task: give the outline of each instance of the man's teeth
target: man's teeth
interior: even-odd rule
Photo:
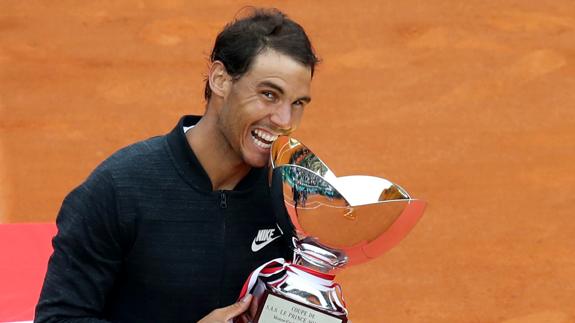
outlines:
[[[268,133],[258,129],[255,129],[254,131],[259,137],[272,142],[276,140],[278,136],[276,135],[272,135]]]
[[[260,140],[254,137],[252,137],[255,144],[260,147],[266,149],[270,148],[271,146],[271,144],[264,143]]]
[[[258,129],[255,129],[252,134],[252,138],[253,138],[255,144],[260,147],[266,149],[270,148],[272,143],[276,140],[278,136],[276,135],[272,135],[268,133]]]

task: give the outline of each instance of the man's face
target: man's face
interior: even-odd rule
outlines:
[[[254,58],[251,68],[240,78],[232,82],[228,91],[224,94],[223,105],[219,113],[218,123],[219,129],[235,153],[248,165],[254,167],[267,166],[271,144],[279,135],[287,135],[294,131],[300,123],[305,105],[310,102],[311,69],[298,62],[286,55],[270,50],[266,50]]]

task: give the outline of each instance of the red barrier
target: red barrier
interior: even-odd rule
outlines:
[[[0,322],[28,321],[33,319],[35,306],[37,302],[46,270],[48,259],[52,252],[51,239],[56,233],[56,224],[29,224],[0,224]]]

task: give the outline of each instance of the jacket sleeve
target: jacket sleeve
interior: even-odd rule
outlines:
[[[54,250],[49,262],[39,301],[36,307],[35,322],[108,322],[103,320],[106,304],[122,265],[123,251],[123,230],[118,216],[115,192],[112,178],[107,172],[96,169],[84,183],[72,191],[64,200],[56,221],[58,232],[52,242]]]

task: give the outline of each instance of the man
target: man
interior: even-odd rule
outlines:
[[[54,248],[36,312],[36,322],[225,322],[244,312],[251,301],[249,296],[235,303],[243,282],[253,269],[272,258],[291,256],[273,217],[266,178],[270,144],[280,135],[289,134],[298,127],[305,107],[310,101],[310,84],[317,59],[303,28],[276,10],[255,10],[250,16],[230,23],[218,36],[211,56],[211,63],[205,90],[207,105],[205,116],[185,116],[169,134],[149,139],[120,150],[100,165],[85,182],[66,196],[57,219],[58,233],[53,242]]]

